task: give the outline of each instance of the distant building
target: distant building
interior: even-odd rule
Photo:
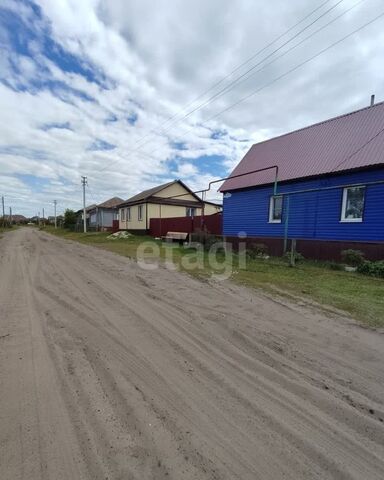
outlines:
[[[113,221],[118,219],[118,210],[117,206],[124,201],[122,198],[117,197],[113,197],[106,201],[97,205],[95,204],[91,205],[86,208],[87,223],[87,227],[91,230],[102,231],[108,231],[112,229],[113,225]],[[83,210],[78,210],[78,224],[82,224],[83,214]]]
[[[10,217],[9,215],[5,215],[4,217],[1,217],[1,221],[4,218],[4,222],[8,222],[9,224],[10,220],[13,224],[21,224],[26,223],[28,222],[28,218],[27,218],[23,215],[15,214]]]
[[[144,191],[130,198],[119,205],[119,228],[122,230],[127,230],[138,233],[148,233],[151,218],[169,218],[201,215],[204,207],[204,214],[209,215],[220,212],[222,208],[221,205],[211,202],[203,201],[188,187],[180,180],[176,180],[152,188]]]

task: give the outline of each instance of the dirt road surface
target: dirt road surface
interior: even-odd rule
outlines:
[[[0,480],[65,480],[168,479],[225,480],[336,479],[383,480],[384,473],[384,335],[360,327],[347,319],[331,318],[312,310],[271,300],[260,293],[226,283],[210,285],[162,268],[152,272],[142,270],[135,262],[101,250],[63,240],[33,229],[25,228],[3,235],[0,245]]]

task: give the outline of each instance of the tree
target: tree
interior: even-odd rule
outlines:
[[[64,228],[66,228],[73,229],[75,225],[77,220],[77,216],[75,212],[74,211],[70,209],[66,209],[64,215]]]

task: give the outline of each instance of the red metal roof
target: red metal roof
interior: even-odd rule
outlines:
[[[376,165],[384,164],[384,130],[384,102],[347,114],[253,145],[245,156],[231,174],[232,176],[275,165],[279,166],[278,181],[284,181],[326,174]],[[275,177],[275,170],[256,173],[226,180],[220,189],[220,192],[272,183]]]

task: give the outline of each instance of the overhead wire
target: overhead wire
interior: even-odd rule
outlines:
[[[198,97],[193,103],[198,99],[202,97],[211,90],[220,84],[241,68],[278,41],[324,6],[332,0],[326,0],[302,19],[260,50],[234,69],[228,74]],[[239,81],[245,75],[272,56],[281,49],[296,38],[335,8],[345,0],[339,0],[331,7],[298,32],[292,37],[281,45],[246,72],[231,82],[225,89],[232,89],[236,86],[234,83]],[[163,134],[167,132],[175,123],[183,120],[202,107],[206,104],[196,107],[193,111],[189,112],[183,117],[175,121],[164,130],[159,132],[152,130],[135,141],[136,148],[132,147],[127,151],[131,153],[139,152],[141,148],[152,140],[141,143],[143,140],[153,133],[156,134],[158,133]],[[220,96],[227,92],[221,93],[221,91],[214,95],[214,98],[208,99],[210,104],[217,96]],[[173,116],[161,124],[160,127],[164,125],[174,118],[176,116]],[[188,107],[185,107],[181,110],[183,111]],[[113,164],[118,162],[122,160],[117,160]],[[232,84],[233,87],[229,88]],[[360,0],[361,2],[366,0]]]

